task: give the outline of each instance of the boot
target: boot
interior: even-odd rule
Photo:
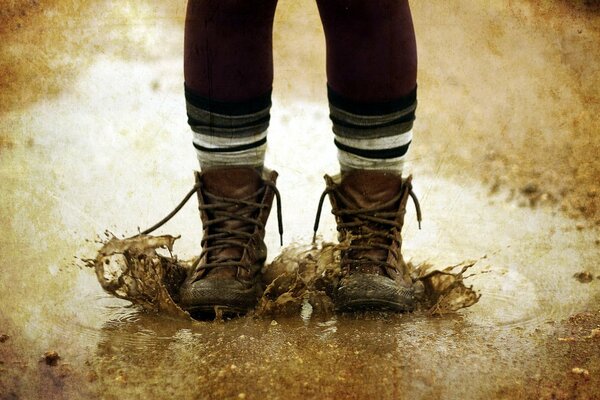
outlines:
[[[279,203],[279,194],[275,186],[277,172],[265,170],[262,177],[255,169],[248,167],[221,167],[206,170],[196,174],[196,184],[201,218],[203,226],[202,252],[194,264],[191,272],[180,289],[180,305],[186,310],[192,312],[214,312],[217,308],[226,313],[243,313],[255,307],[262,290],[260,283],[260,271],[266,259],[267,253],[264,241],[265,227],[275,194]],[[281,215],[278,207],[279,229],[282,234]]]
[[[419,224],[421,219],[420,209],[416,197],[412,192],[411,177],[403,181],[400,175],[385,171],[356,170],[345,173],[335,179],[326,175],[326,189],[321,198],[315,229],[316,233],[323,197],[328,193],[337,224],[338,238],[342,246],[341,255],[341,275],[339,283],[333,294],[336,308],[342,311],[349,311],[366,309],[404,311],[412,311],[415,305],[415,289],[406,264],[403,259],[401,252],[402,239],[401,234],[408,197],[412,197],[416,207]]]

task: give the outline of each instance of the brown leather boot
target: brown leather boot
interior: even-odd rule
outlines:
[[[222,311],[233,313],[243,313],[254,307],[262,291],[260,283],[260,271],[266,259],[267,251],[264,241],[265,227],[271,208],[274,195],[276,194],[279,206],[279,194],[275,186],[277,173],[273,171],[265,171],[262,177],[255,169],[248,167],[224,167],[208,169],[200,173],[196,173],[196,182],[201,218],[203,226],[202,253],[194,264],[194,268],[180,289],[180,306],[191,312],[211,312],[218,308]],[[278,212],[280,234],[282,233],[280,212]]]
[[[402,238],[401,234],[408,197],[412,197],[415,203],[419,223],[421,219],[420,209],[415,196],[412,192],[411,177],[403,181],[399,175],[386,171],[357,170],[344,173],[336,178],[325,175],[327,187],[321,198],[318,214],[319,216],[324,196],[328,194],[336,220],[339,240],[342,245],[341,256],[341,277],[338,285],[334,292],[334,301],[338,310],[345,311],[368,309],[402,311],[412,311],[415,305],[415,289],[401,253]],[[316,232],[318,225],[318,217],[314,227]]]

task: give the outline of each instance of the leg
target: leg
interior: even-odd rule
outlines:
[[[402,240],[400,232],[403,224],[406,205],[410,196],[415,200],[410,179],[403,180],[401,174],[404,160],[412,139],[412,127],[415,116],[416,100],[416,44],[408,0],[317,0],[327,42],[327,70],[330,111],[342,175],[335,178],[326,176],[327,190],[337,222],[340,240],[346,245],[341,255],[341,280],[335,294],[336,307],[343,310],[368,308],[406,311],[414,308],[415,292],[409,272],[400,252]]]
[[[273,74],[272,57],[272,29],[276,0],[189,0],[185,28],[185,58],[184,62],[185,90],[188,118],[194,137],[193,141],[201,167],[201,172],[195,175],[203,227],[202,252],[180,291],[180,304],[191,312],[210,312],[218,308],[226,312],[243,312],[254,307],[260,292],[260,271],[266,258],[264,230],[274,197],[278,193],[275,187],[276,173],[263,169],[267,130],[269,123]]]
[[[416,71],[417,67],[416,44],[411,14],[407,0],[317,0],[326,36],[328,92],[335,140],[342,169],[388,169],[401,170],[405,155],[412,139],[412,124],[415,117],[416,99]]]
[[[273,74],[272,47],[272,27],[277,0],[189,0],[185,26],[184,67],[188,121],[194,133],[194,143],[201,166],[242,165],[262,166],[266,145],[266,132],[269,123]]]

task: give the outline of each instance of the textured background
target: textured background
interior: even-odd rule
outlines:
[[[196,162],[185,117],[181,59],[185,2],[135,1],[2,1],[0,12],[0,333],[10,337],[0,344],[0,398],[138,398],[143,396],[197,398],[336,397],[479,398],[593,398],[600,390],[600,342],[590,332],[599,327],[600,180],[600,1],[471,0],[411,2],[419,47],[419,105],[409,165],[424,210],[424,229],[419,232],[409,207],[404,246],[407,258],[441,267],[485,256],[472,283],[484,294],[480,303],[460,316],[438,319],[407,316],[280,321],[276,329],[269,322],[247,318],[225,324],[188,324],[140,314],[103,294],[92,273],[73,257],[91,257],[98,246],[92,241],[108,229],[119,235],[130,235],[160,219],[192,185]],[[280,0],[275,22],[275,80],[273,118],[266,163],[280,172],[287,243],[310,241],[316,203],[323,187],[322,174],[336,172],[335,152],[327,118],[324,65],[324,38],[313,1]],[[183,235],[175,250],[185,259],[198,253],[200,228],[197,213],[190,205],[162,231]],[[47,350],[57,350],[62,358],[55,368],[37,360]],[[324,217],[321,232],[326,240],[336,237],[332,219]],[[267,240],[273,257],[279,251],[272,217]],[[571,277],[582,270],[590,273],[593,282],[582,284]]]

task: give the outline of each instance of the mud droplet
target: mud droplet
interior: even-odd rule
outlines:
[[[593,277],[592,273],[585,271],[581,272],[579,272],[573,275],[574,278],[581,283],[589,283],[594,279],[594,275]]]
[[[43,358],[44,361],[47,365],[52,366],[56,366],[61,358],[57,352],[55,351],[48,351],[44,353]]]

